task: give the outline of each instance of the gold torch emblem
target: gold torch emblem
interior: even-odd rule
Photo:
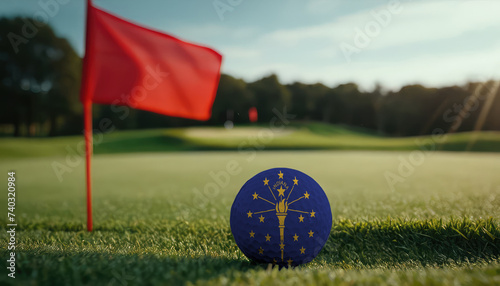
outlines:
[[[248,211],[247,215],[249,219],[252,219],[254,215],[260,215],[258,218],[260,223],[265,223],[265,213],[273,212],[275,211],[279,222],[280,244],[279,244],[281,255],[281,261],[284,261],[285,242],[285,220],[289,211],[291,212],[300,213],[300,216],[295,218],[300,224],[304,219],[303,214],[308,215],[312,218],[314,218],[316,214],[313,209],[311,212],[293,209],[289,209],[289,206],[298,201],[305,199],[309,199],[310,194],[306,191],[301,191],[298,198],[290,202],[289,201],[290,196],[300,181],[296,178],[293,179],[293,184],[288,192],[289,186],[284,180],[284,174],[280,171],[278,174],[278,180],[272,185],[269,184],[270,181],[266,177],[263,181],[272,196],[271,200],[266,199],[256,192],[252,195],[254,200],[261,200],[273,205],[275,205],[273,209],[252,212],[252,210]],[[293,241],[299,241],[299,237],[296,233],[293,237]],[[258,250],[259,254],[263,254],[265,250],[261,246]],[[271,237],[268,233],[265,237],[266,241],[271,241]],[[249,233],[250,237],[254,237],[255,233],[252,229]],[[305,249],[303,246],[300,250],[301,254],[305,254]],[[311,229],[308,237],[313,237],[314,233]],[[290,259],[287,261],[289,265],[294,261]],[[289,195],[284,195],[286,191]],[[277,192],[277,196],[273,191]]]
[[[278,203],[276,205],[276,214],[278,218],[279,222],[280,236],[280,243],[281,257],[283,260],[284,244],[284,235],[285,223],[285,219],[287,215],[288,206],[288,202],[286,202],[284,198]]]

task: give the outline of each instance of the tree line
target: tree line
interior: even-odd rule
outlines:
[[[407,85],[396,91],[384,91],[380,85],[370,91],[363,91],[353,82],[330,87],[320,83],[308,84],[296,82],[287,85],[280,82],[277,75],[272,74],[250,83],[222,73],[213,109],[212,118],[206,122],[170,117],[139,110],[130,109],[125,113],[115,113],[110,106],[98,105],[94,107],[94,118],[96,122],[108,117],[119,130],[131,129],[177,127],[200,125],[222,126],[228,120],[237,125],[250,123],[249,110],[255,108],[258,114],[258,123],[269,123],[274,116],[273,108],[295,115],[295,120],[314,121],[351,126],[389,136],[410,136],[432,134],[434,130],[470,131],[474,129],[481,112],[486,111],[485,123],[480,127],[484,130],[500,130],[500,92],[494,88],[494,82],[472,82],[459,86],[432,88],[419,85]],[[14,51],[8,35],[26,25],[26,18],[0,18],[0,109],[0,133],[7,136],[49,136],[82,134],[83,118],[79,95],[82,61],[66,39],[56,36],[51,27],[46,25],[37,28],[37,36],[24,43],[19,43],[19,51]]]
[[[213,111],[212,124],[220,124],[226,119],[229,109],[234,113],[234,122],[239,123],[248,122],[248,108],[254,106],[258,109],[259,122],[266,123],[274,116],[272,108],[284,109],[296,116],[295,120],[306,120],[359,127],[389,136],[413,136],[431,134],[436,130],[450,131],[470,131],[474,129],[480,113],[486,111],[486,120],[481,130],[500,130],[500,93],[493,81],[485,82],[472,82],[459,86],[431,88],[420,85],[407,85],[396,91],[384,92],[380,85],[370,91],[363,91],[354,83],[341,84],[331,88],[320,83],[308,84],[297,82],[284,85],[280,83],[277,76],[273,74],[251,83],[226,75],[222,75]],[[492,103],[485,108],[488,97],[493,97]]]

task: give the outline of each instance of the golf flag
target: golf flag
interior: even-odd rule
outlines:
[[[87,178],[87,229],[92,231],[91,182],[92,127],[92,103],[122,105],[166,115],[201,120],[209,120],[219,81],[222,56],[212,49],[183,41],[167,34],[145,28],[127,21],[93,6],[92,1],[87,0],[86,47],[83,68],[81,99],[84,106],[84,119],[86,144]]]
[[[256,108],[257,107],[252,107],[248,110],[248,114],[250,122],[254,123],[257,122],[258,118],[258,112]]]

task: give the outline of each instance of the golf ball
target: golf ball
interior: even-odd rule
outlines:
[[[307,175],[297,170],[286,168],[274,168],[259,173],[246,182],[237,195],[231,209],[230,222],[231,230],[237,245],[248,258],[258,263],[271,263],[283,266],[295,266],[309,262],[316,257],[328,239],[332,224],[332,217],[330,205],[326,195],[318,183]]]

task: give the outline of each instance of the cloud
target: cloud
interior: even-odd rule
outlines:
[[[403,10],[401,14],[393,16],[394,18],[390,25],[381,32],[379,37],[370,48],[377,49],[401,45],[426,42],[447,39],[460,36],[469,32],[480,31],[489,27],[500,27],[500,17],[497,16],[500,9],[500,2],[492,1],[476,2],[478,1],[440,1],[432,2],[428,2],[422,2],[408,3],[403,5]]]
[[[364,29],[366,24],[375,19],[372,11],[379,12],[388,8],[385,4],[371,10],[360,11],[334,19],[323,24],[297,28],[276,30],[262,35],[258,40],[249,42],[244,48],[259,51],[259,57],[254,57],[250,61],[233,66],[228,60],[227,67],[238,74],[253,79],[257,76],[274,72],[278,73],[285,82],[300,80],[311,82],[323,81],[329,85],[353,80],[368,88],[378,81],[392,88],[413,82],[420,82],[433,85],[451,84],[481,77],[500,76],[499,68],[500,40],[494,39],[487,29],[500,28],[500,18],[497,14],[500,9],[500,2],[486,1],[432,1],[402,2],[401,13],[392,14],[390,21],[360,54],[355,56],[352,63],[348,64],[339,48],[341,42],[353,44],[356,28]],[[474,40],[481,42],[470,43],[470,35],[474,35]]]
[[[397,89],[404,84],[423,83],[434,86],[452,85],[458,83],[464,83],[469,80],[486,80],[494,78],[500,78],[500,56],[500,44],[481,51],[460,51],[444,54],[425,54],[397,61],[374,60],[370,61],[354,62],[350,64],[328,65],[319,66],[304,73],[302,79],[311,83],[319,80],[331,85],[352,81],[356,82],[366,89],[372,88],[377,81],[392,89]],[[297,74],[280,69],[281,78],[286,81],[292,81],[297,79]]]
[[[242,40],[251,38],[257,35],[257,29],[253,27],[245,27],[235,28],[230,26],[226,26],[218,24],[206,24],[208,25],[183,26],[175,28],[169,27],[169,30],[181,35],[186,38],[192,39],[196,39],[198,41],[208,41],[212,42],[215,39],[220,41],[221,39],[232,40]]]
[[[224,51],[224,55],[226,58],[233,59],[239,59],[252,60],[257,59],[261,56],[261,52],[255,49],[251,49],[243,47],[233,46],[229,47],[223,47],[220,49]]]
[[[377,41],[368,48],[383,48],[398,45],[430,41],[459,36],[464,33],[482,29],[493,26],[500,26],[500,18],[497,13],[500,9],[500,2],[486,1],[479,4],[475,1],[439,1],[435,2],[424,1],[411,3],[401,2],[402,13],[390,14],[389,26],[381,28]],[[262,41],[278,44],[289,45],[294,45],[301,42],[317,39],[327,41],[333,44],[344,42],[352,43],[357,29],[364,30],[367,24],[376,20],[375,14],[387,14],[387,4],[374,9],[362,11],[341,17],[325,24],[291,29],[283,29],[269,33],[262,37]],[[322,1],[310,1],[318,5]]]

